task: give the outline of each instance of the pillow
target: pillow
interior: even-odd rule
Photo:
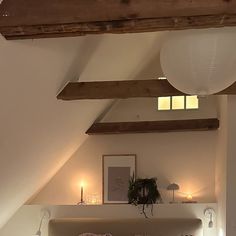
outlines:
[[[112,236],[112,235],[108,233],[104,234],[98,234],[88,233],[84,233],[79,235],[80,236]]]

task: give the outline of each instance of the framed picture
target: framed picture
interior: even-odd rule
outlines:
[[[130,178],[134,175],[136,176],[136,155],[134,154],[128,154],[124,155],[103,155],[103,204],[123,204],[128,203],[128,194],[129,182]]]

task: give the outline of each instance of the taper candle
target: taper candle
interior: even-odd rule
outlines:
[[[82,181],[80,185],[80,191],[81,189],[80,194],[80,203],[79,201],[78,205],[83,205],[85,203],[84,200],[84,185]]]
[[[83,203],[83,193],[84,189],[83,191],[83,185],[81,183],[81,203]]]

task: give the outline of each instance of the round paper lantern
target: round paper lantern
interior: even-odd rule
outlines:
[[[220,28],[218,29],[210,29],[186,30],[168,33],[168,37],[162,47],[160,57],[161,65],[163,72],[170,84],[179,90],[187,94],[198,95],[207,95],[216,93],[223,90],[233,84],[236,80],[236,28]]]

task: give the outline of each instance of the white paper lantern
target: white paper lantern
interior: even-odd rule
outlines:
[[[218,29],[210,29],[186,30],[169,33],[168,37],[162,46],[160,58],[163,72],[170,84],[179,90],[187,94],[198,95],[207,95],[216,93],[223,90],[233,84],[236,80],[236,28],[220,28]]]

